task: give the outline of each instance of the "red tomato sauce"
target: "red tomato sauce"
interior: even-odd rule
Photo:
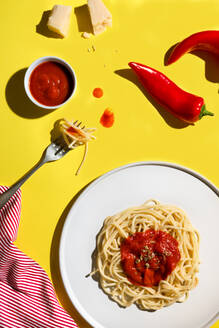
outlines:
[[[101,98],[103,95],[103,90],[100,88],[95,88],[93,91],[93,96],[97,98]]]
[[[68,128],[67,131],[68,132],[72,135],[74,136],[81,135],[79,136],[84,136],[84,134],[79,130],[81,129],[77,129],[71,126],[71,127]]]
[[[150,287],[158,285],[161,280],[165,280],[167,277],[175,268],[180,259],[180,254],[177,240],[168,233],[159,230],[157,231],[150,229],[144,232],[137,232],[124,240],[121,245],[121,263],[124,271],[130,281],[134,284]]]
[[[50,62],[45,62],[37,66],[33,71],[30,77],[29,84],[30,91],[33,97],[40,103],[47,106],[56,106],[61,104],[67,100],[71,94],[73,90],[74,84],[72,77],[69,71],[64,66],[60,64],[55,62],[49,61]]]
[[[111,128],[114,123],[114,113],[108,108],[107,108],[102,115],[100,119],[100,123],[105,127],[109,128],[110,126]]]

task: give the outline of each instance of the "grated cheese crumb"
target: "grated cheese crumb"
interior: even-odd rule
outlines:
[[[82,35],[83,38],[88,39],[91,37],[91,34],[86,32],[83,32]]]

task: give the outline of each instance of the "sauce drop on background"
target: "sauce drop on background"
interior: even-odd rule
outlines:
[[[97,98],[101,98],[103,95],[103,90],[100,88],[95,88],[93,91],[93,96]]]
[[[111,108],[107,108],[102,115],[100,119],[100,123],[105,127],[107,128],[112,127],[112,126],[114,123],[114,113],[109,109]]]

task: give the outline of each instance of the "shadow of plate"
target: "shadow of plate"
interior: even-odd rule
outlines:
[[[56,226],[53,236],[50,253],[50,267],[52,280],[55,290],[60,302],[63,307],[81,328],[92,328],[82,316],[81,316],[73,305],[66,291],[62,280],[60,268],[59,257],[59,253],[60,241],[63,228],[65,222],[68,214],[71,208],[75,202],[81,194],[93,181],[92,181],[81,189],[72,199],[66,207],[63,212]]]

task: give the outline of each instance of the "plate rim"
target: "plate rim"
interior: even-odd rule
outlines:
[[[116,172],[121,171],[130,167],[141,166],[159,166],[173,168],[184,172],[191,175],[199,180],[208,186],[216,195],[219,199],[219,189],[209,180],[199,173],[194,170],[176,163],[169,162],[165,161],[139,161],[122,165],[115,168],[104,173],[97,178],[93,181],[87,186],[85,188],[76,199],[70,209],[66,217],[62,230],[60,238],[59,247],[59,265],[61,277],[65,290],[72,304],[83,318],[94,328],[107,328],[100,324],[84,310],[80,303],[70,289],[68,285],[67,278],[64,269],[63,261],[64,257],[64,243],[70,218],[75,206],[81,199],[86,194],[98,183]],[[200,328],[208,328],[212,325],[218,320],[219,316],[219,311],[207,322],[203,324]]]

